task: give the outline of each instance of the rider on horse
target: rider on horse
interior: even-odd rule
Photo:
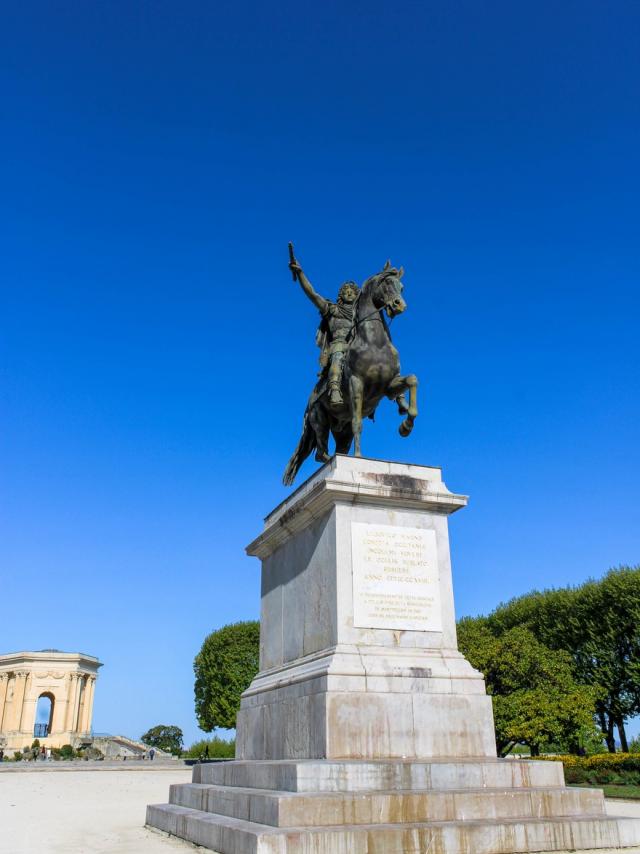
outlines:
[[[344,404],[340,388],[345,355],[355,320],[355,306],[359,291],[358,285],[352,281],[345,282],[339,290],[337,302],[332,302],[316,292],[296,260],[291,259],[289,266],[294,276],[300,283],[303,290],[320,311],[322,318],[316,341],[321,348],[320,363],[324,372],[328,363],[328,378],[329,400],[332,405],[338,406]]]

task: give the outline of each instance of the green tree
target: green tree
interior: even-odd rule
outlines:
[[[157,725],[149,730],[141,736],[141,741],[145,744],[171,753],[175,755],[181,755],[183,747],[183,732],[179,727],[170,725]]]
[[[258,671],[259,663],[259,621],[247,621],[227,625],[207,636],[194,662],[195,682],[195,709],[200,728],[208,733],[217,728],[235,728],[237,714],[240,704],[240,697]]]
[[[487,624],[497,636],[516,626],[525,626],[544,644],[554,650],[565,650],[572,655],[575,676],[579,682],[592,686],[600,693],[596,705],[596,717],[609,751],[615,752],[615,729],[617,729],[622,748],[627,751],[626,720],[640,712],[640,566],[611,569],[602,579],[589,581],[578,587],[532,592],[500,606],[487,618]]]
[[[458,627],[459,647],[472,665],[484,673],[488,691],[493,700],[497,750],[502,756],[506,755],[519,743],[528,744],[532,755],[538,755],[542,746],[552,742],[567,744],[576,749],[584,738],[594,731],[593,714],[597,693],[593,688],[578,684],[573,677],[571,656],[563,651],[553,651],[541,644],[529,630],[519,627],[508,630],[498,638],[491,631],[485,618],[461,620]]]

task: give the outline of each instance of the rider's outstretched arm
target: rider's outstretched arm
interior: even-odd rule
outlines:
[[[291,263],[289,266],[295,274],[304,292],[315,305],[323,315],[327,312],[329,304],[328,301],[316,292],[300,266],[296,263]]]

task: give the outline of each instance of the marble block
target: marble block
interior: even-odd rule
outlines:
[[[482,677],[457,650],[448,533],[448,515],[466,505],[467,497],[451,493],[443,483],[440,469],[337,455],[268,516],[263,531],[246,550],[262,560],[260,672],[243,696],[237,725],[237,757],[241,759],[334,759],[343,758],[496,757],[492,711]]]

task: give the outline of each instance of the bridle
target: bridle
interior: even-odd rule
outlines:
[[[390,295],[386,302],[378,308],[374,308],[374,311],[362,318],[355,320],[354,325],[354,333],[356,327],[368,320],[378,320],[388,331],[388,328],[395,318],[395,315],[387,320],[382,316],[382,312],[389,307],[395,296]],[[362,290],[358,295],[354,309],[354,313],[357,313],[358,304],[362,294]],[[380,280],[379,284],[383,283],[386,279],[390,277],[388,273]]]

